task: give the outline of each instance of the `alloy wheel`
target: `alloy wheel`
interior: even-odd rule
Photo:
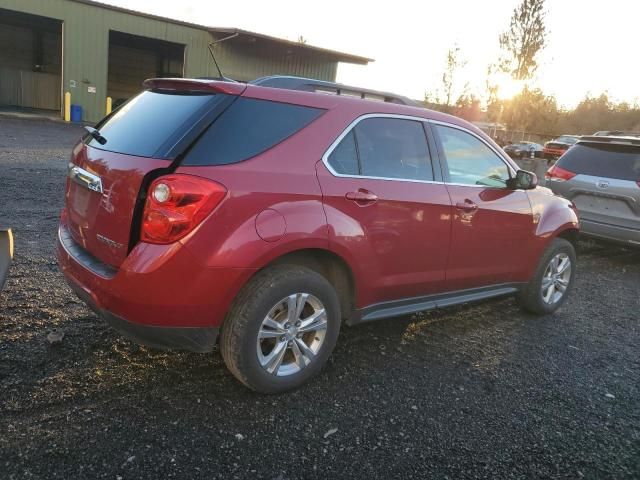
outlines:
[[[541,292],[543,301],[547,304],[554,304],[560,301],[568,288],[571,277],[571,271],[572,267],[570,257],[565,253],[561,252],[552,257],[544,272],[541,284]]]
[[[262,322],[257,339],[257,354],[260,365],[269,373],[278,376],[286,376],[294,374],[309,366],[315,359],[324,342],[328,325],[325,307],[317,297],[307,293],[297,293],[285,297],[272,307]]]

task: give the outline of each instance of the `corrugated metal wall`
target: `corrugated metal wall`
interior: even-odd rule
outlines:
[[[29,27],[7,24],[0,15],[0,105],[4,105],[33,108],[59,110],[61,105],[60,85],[61,77],[61,35],[47,31],[40,31],[39,36],[41,48],[41,62],[36,72],[34,63],[36,44],[35,33]]]
[[[63,20],[63,91],[71,91],[72,103],[82,105],[84,112],[84,120],[97,121],[104,115],[107,87],[108,67],[109,30],[117,31],[186,45],[184,70],[187,77],[216,76],[215,68],[210,58],[207,46],[213,39],[209,32],[193,27],[135,15],[68,0],[0,0],[0,8]],[[281,53],[282,49],[269,49],[265,47],[247,48],[222,44],[217,47],[220,54],[219,62],[225,74],[243,80],[250,80],[260,76],[274,74],[286,74],[306,76],[329,80],[335,80],[337,63],[313,56],[297,57]]]

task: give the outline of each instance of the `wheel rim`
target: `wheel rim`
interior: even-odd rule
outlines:
[[[288,376],[299,372],[315,361],[316,357],[324,342],[328,325],[326,310],[318,298],[308,293],[296,293],[284,298],[271,308],[261,324],[257,340],[257,354],[260,365],[269,373],[278,376]]]
[[[554,304],[560,301],[568,288],[571,277],[571,261],[568,255],[564,253],[557,253],[550,261],[546,268],[542,279],[541,292],[543,301],[547,304]]]

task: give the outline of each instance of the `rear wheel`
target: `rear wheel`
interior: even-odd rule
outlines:
[[[317,374],[325,363],[334,347],[338,336],[340,324],[340,312],[338,296],[330,283],[322,275],[303,267],[283,265],[269,268],[259,274],[247,284],[234,302],[223,326],[220,345],[223,358],[228,368],[240,381],[253,390],[265,393],[277,393],[298,387]]]
[[[575,275],[576,259],[575,249],[571,243],[561,238],[555,238],[543,254],[534,276],[522,290],[519,296],[519,300],[524,309],[537,314],[546,314],[554,312],[564,303],[572,288]]]

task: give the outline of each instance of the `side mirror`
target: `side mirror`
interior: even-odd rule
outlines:
[[[508,180],[507,183],[507,187],[513,190],[520,189],[527,190],[536,188],[538,183],[536,174],[528,171],[522,170],[518,170],[515,177]]]

